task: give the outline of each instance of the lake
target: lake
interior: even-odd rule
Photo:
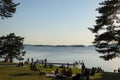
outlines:
[[[64,63],[62,62],[67,63],[74,63],[76,61],[82,61],[83,59],[84,64],[85,62],[86,67],[90,68],[94,66],[96,67],[100,67],[106,71],[113,72],[114,69],[118,69],[120,66],[120,58],[116,58],[108,61],[104,61],[103,59],[99,58],[100,54],[101,56],[102,54],[96,52],[94,47],[41,47],[29,46],[25,46],[26,53],[24,59],[25,57],[25,61],[28,58],[34,58],[34,60],[38,59],[42,60],[46,58],[48,59],[48,62],[59,62]]]

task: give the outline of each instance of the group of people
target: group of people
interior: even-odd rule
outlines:
[[[54,72],[54,74],[58,76],[59,75],[66,77],[72,77],[73,72],[71,68],[70,67],[67,71],[65,67],[64,66],[60,72],[58,69],[58,67]]]
[[[92,67],[92,69],[90,69],[86,68],[84,63],[82,63],[81,71],[81,75],[84,79],[85,77],[85,80],[89,80],[89,76],[94,76],[95,74],[96,73],[103,72],[103,71],[100,67],[96,68],[97,67]]]
[[[98,68],[94,67],[90,68],[92,69],[86,68],[86,67],[84,63],[83,63],[81,67],[81,73],[79,73],[74,76],[72,76],[73,74],[73,72],[71,68],[69,68],[66,72],[66,68],[64,66],[61,71],[60,73],[57,68],[56,71],[54,73],[55,75],[60,74],[63,76],[56,76],[58,79],[63,80],[68,80],[64,78],[71,78],[71,80],[90,80],[89,77],[90,76],[94,76],[95,74],[96,73],[104,71],[99,67]]]
[[[35,72],[36,72],[40,75],[45,75],[46,73],[37,68],[36,63],[31,63],[30,65],[30,69]]]
[[[97,69],[96,67],[92,67],[92,69],[90,69],[86,68],[84,63],[82,63],[81,69],[81,73],[74,75],[76,76],[72,76],[73,74],[73,73],[72,69],[68,67],[62,66],[62,69],[59,70],[58,68],[54,71],[51,73],[54,74],[56,78],[61,80],[65,80],[69,78],[71,78],[71,80],[89,80],[89,76],[94,76],[95,73],[98,72],[96,73],[104,71],[99,67]],[[31,63],[30,65],[30,69],[36,72],[40,75],[44,75],[43,74],[45,75],[45,73],[44,73],[39,69],[37,68],[36,63]]]
[[[81,70],[81,77],[79,78],[87,78],[84,80],[89,80],[89,77],[90,69],[86,68],[84,63],[82,63]]]
[[[24,63],[23,62],[19,62],[18,67],[23,67],[24,65]]]
[[[57,68],[54,72],[55,76],[55,80],[67,80],[68,78],[72,78],[73,72],[71,68],[69,68],[63,67],[62,70],[60,70]]]

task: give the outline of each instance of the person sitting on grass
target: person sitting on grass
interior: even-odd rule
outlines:
[[[67,73],[65,67],[64,67],[61,72],[61,73],[63,76],[67,76]]]
[[[42,72],[39,68],[38,73],[40,75],[42,75]]]
[[[90,72],[90,75],[93,76],[95,75],[96,69],[97,68],[93,67],[92,68]]]
[[[63,69],[61,71],[60,75],[56,75],[55,80],[67,80],[67,73],[65,67],[63,67]],[[59,72],[57,70],[56,68],[56,72]]]
[[[89,80],[90,70],[91,69],[86,68],[85,71],[84,75],[85,79],[85,80]]]
[[[55,71],[55,75],[58,75],[59,74],[58,67]]]
[[[36,63],[31,63],[30,65],[30,69],[34,71],[38,71],[38,67],[37,69]]]
[[[33,70],[33,63],[30,64],[30,69]]]
[[[33,64],[33,69],[34,71],[38,71],[38,69],[36,65],[36,63]]]
[[[39,68],[38,71],[38,75],[46,75],[46,73],[45,72],[40,70]]]
[[[72,77],[73,72],[71,68],[69,68],[69,70],[67,72],[67,77]]]

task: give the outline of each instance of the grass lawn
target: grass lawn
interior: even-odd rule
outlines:
[[[30,70],[29,66],[27,64],[25,67],[21,67],[11,66],[0,66],[0,80],[50,80],[50,78],[48,78],[45,76],[38,75],[36,72]],[[90,79],[91,80],[120,80],[120,73],[115,73],[105,72],[103,73],[96,73],[95,76],[91,76]],[[52,73],[50,72],[54,70],[59,67],[48,68],[44,68],[40,66],[37,67],[41,69],[41,70],[46,72],[47,73]],[[72,69],[74,74],[79,73],[80,73],[80,69],[74,68]]]
[[[42,75],[38,75],[38,73],[30,70],[30,69],[29,65],[27,65],[24,67],[19,67],[13,66],[9,65],[11,66],[8,65],[6,66],[0,66],[0,80],[50,80],[50,78],[47,78],[47,77],[43,75],[42,77]],[[46,72],[46,73],[50,73],[54,70],[57,70],[55,69],[59,67],[47,68],[43,68],[42,66],[38,66],[39,69]],[[80,72],[80,69],[75,68],[73,69],[74,73],[75,74]],[[0,63],[1,64],[12,64],[10,63]]]
[[[36,73],[32,71],[27,67],[22,67],[8,66],[3,66],[5,67],[1,66],[0,67],[0,80],[50,80],[44,76],[41,76]]]
[[[100,73],[98,77],[95,78],[99,78],[96,80],[120,80],[120,73],[115,73],[107,72],[103,72],[105,73]]]

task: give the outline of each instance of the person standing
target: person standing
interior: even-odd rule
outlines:
[[[81,72],[82,70],[82,75],[84,75],[85,71],[85,65],[86,64],[82,63]]]

